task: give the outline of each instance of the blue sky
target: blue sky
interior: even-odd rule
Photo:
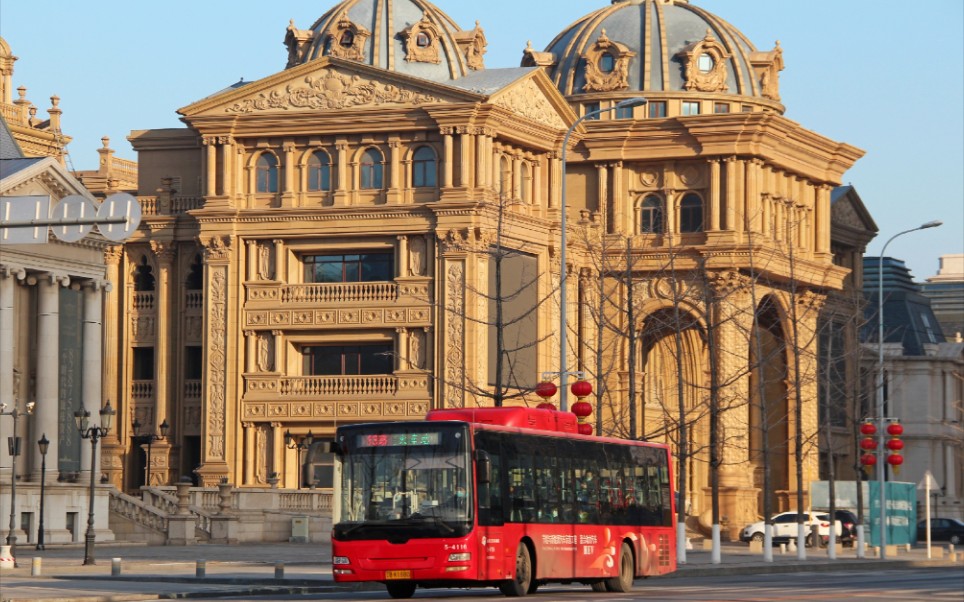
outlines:
[[[944,220],[944,227],[901,237],[889,246],[888,255],[905,259],[918,281],[936,273],[940,254],[964,253],[964,1],[954,0],[692,0],[740,29],[759,50],[768,50],[780,39],[786,66],[781,75],[781,93],[787,117],[822,135],[857,146],[868,153],[843,178],[855,186],[882,232],[867,251],[878,255],[884,241],[895,233],[933,219]],[[69,149],[74,169],[95,169],[101,136],[108,135],[119,157],[137,159],[126,140],[130,130],[180,126],[175,110],[239,80],[255,80],[283,69],[288,55],[282,42],[289,19],[306,29],[336,1],[275,0],[269,3],[234,0],[95,1],[47,0],[41,4],[19,0],[0,1],[0,32],[18,58],[12,84],[29,88],[27,96],[45,118],[51,94],[60,96],[65,134],[74,137]],[[488,41],[487,67],[517,67],[527,40],[541,50],[567,25],[610,0],[434,0],[465,30],[480,20]]]

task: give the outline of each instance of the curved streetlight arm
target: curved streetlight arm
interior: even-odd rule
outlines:
[[[885,434],[884,423],[885,419],[884,400],[884,321],[883,310],[884,306],[883,293],[883,262],[888,245],[895,239],[903,235],[920,230],[941,226],[942,222],[938,220],[933,220],[914,228],[899,232],[888,239],[881,250],[878,262],[878,356],[876,380],[875,384],[876,392],[876,410],[878,437],[877,446],[878,460],[877,464],[880,507],[880,559],[886,559],[886,494],[885,485],[886,481]]]
[[[561,162],[561,210],[560,223],[561,237],[560,260],[560,343],[560,411],[568,411],[568,393],[566,385],[566,376],[571,373],[567,370],[567,268],[566,264],[567,230],[566,170],[569,141],[571,135],[581,122],[604,113],[623,108],[639,106],[648,102],[644,97],[634,97],[617,103],[613,106],[588,112],[576,120],[568,129],[564,137]]]

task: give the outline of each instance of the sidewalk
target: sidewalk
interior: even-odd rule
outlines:
[[[86,602],[115,602],[192,597],[199,598],[233,595],[303,594],[364,589],[383,589],[378,583],[359,586],[337,585],[331,580],[330,545],[326,543],[306,544],[273,543],[236,545],[201,545],[184,547],[107,544],[95,547],[95,566],[83,566],[83,546],[49,547],[44,552],[22,545],[17,554],[18,568],[0,570],[0,600],[7,602],[82,600]],[[889,570],[908,568],[964,566],[959,559],[955,564],[945,558],[928,560],[924,548],[915,548],[881,560],[871,558],[857,559],[853,549],[845,549],[836,560],[829,560],[826,550],[807,550],[807,560],[799,561],[795,552],[782,554],[775,548],[772,563],[764,563],[761,553],[751,554],[746,544],[728,543],[723,546],[721,564],[712,564],[710,551],[688,550],[686,564],[681,564],[677,572],[664,578],[682,578],[699,576],[811,571],[854,571],[878,569],[883,562]],[[119,575],[112,576],[112,559],[119,559]],[[34,557],[40,559],[40,575],[35,575]],[[197,577],[202,568],[204,577]]]

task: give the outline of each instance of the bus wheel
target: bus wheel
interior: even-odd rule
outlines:
[[[524,543],[520,543],[517,550],[515,575],[514,579],[503,582],[499,587],[501,592],[508,597],[518,597],[525,596],[528,592],[532,580],[531,567],[531,562],[528,548]]]
[[[634,561],[631,548],[627,543],[623,543],[620,554],[619,574],[618,577],[606,579],[604,583],[607,590],[611,592],[618,592],[622,593],[631,592],[634,579]]]
[[[608,590],[606,586],[605,581],[599,581],[591,584],[592,591],[597,592],[607,592]]]
[[[407,599],[412,597],[416,589],[415,583],[409,582],[388,582],[386,586],[388,593],[392,598],[399,599]]]

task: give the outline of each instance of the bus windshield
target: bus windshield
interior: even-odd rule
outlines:
[[[463,535],[471,529],[472,518],[471,497],[471,467],[468,448],[468,433],[466,425],[422,424],[361,425],[341,428],[338,437],[342,449],[339,509],[332,536],[343,540],[382,537],[389,539],[396,536],[405,538],[436,537]]]

